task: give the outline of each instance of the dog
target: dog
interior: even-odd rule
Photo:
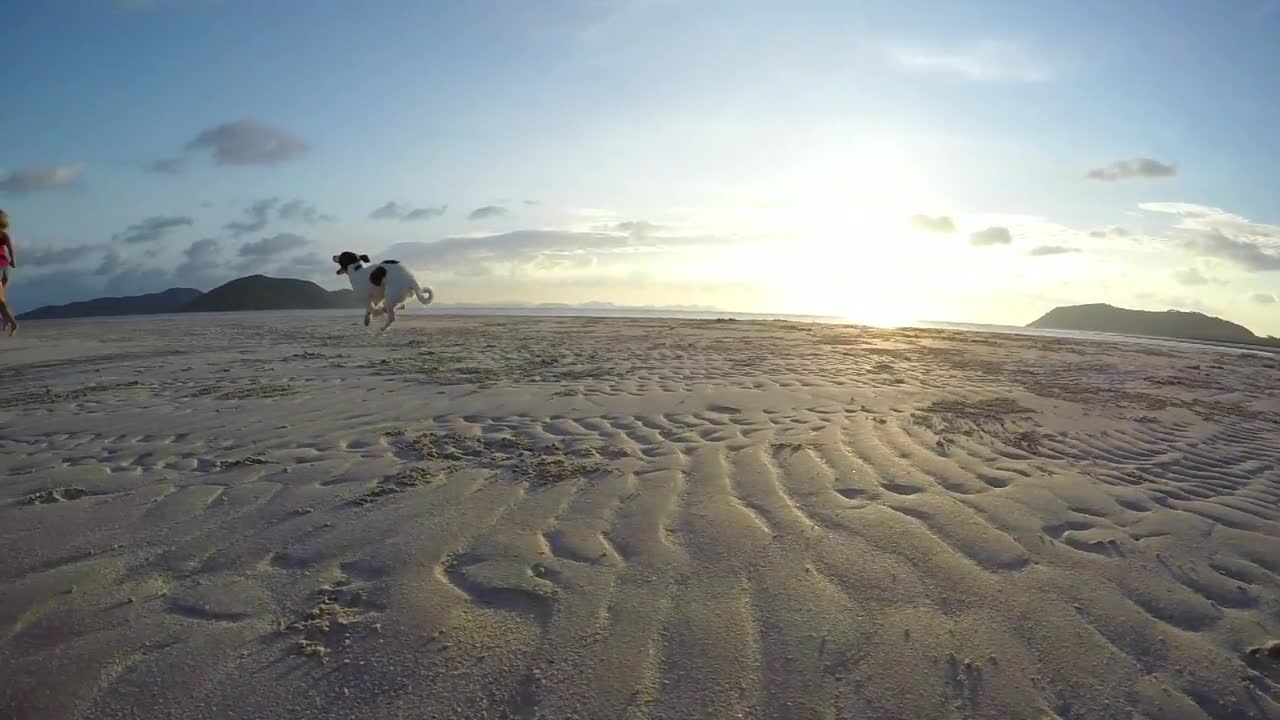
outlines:
[[[345,251],[332,257],[339,266],[336,274],[347,275],[355,294],[366,302],[364,325],[369,326],[374,315],[381,315],[385,312],[387,319],[380,331],[385,331],[396,319],[395,309],[403,309],[406,301],[411,297],[416,297],[421,304],[428,305],[433,301],[434,294],[431,288],[420,286],[413,274],[396,260],[385,260],[373,265],[368,255]]]

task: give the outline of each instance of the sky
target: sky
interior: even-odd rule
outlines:
[[[584,0],[429,2],[421,0],[2,0],[5,100],[0,111],[0,207],[9,213],[19,262],[8,295],[17,308],[185,286],[206,290],[245,273],[300,277],[342,288],[330,256],[344,249],[408,263],[443,303],[611,303],[837,315],[877,325],[928,319],[1024,325],[1057,305],[1098,302],[1133,308],[1198,310],[1240,322],[1261,334],[1280,335],[1280,68],[1280,0],[1015,2]]]

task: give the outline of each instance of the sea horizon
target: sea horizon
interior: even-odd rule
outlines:
[[[487,305],[459,304],[407,309],[400,313],[401,317],[519,317],[542,318],[560,317],[617,318],[664,318],[680,320],[773,321],[868,327],[887,330],[927,329],[1039,337],[1083,341],[1131,343],[1182,349],[1212,349],[1230,353],[1277,354],[1276,350],[1267,347],[1202,340],[1173,338],[1104,332],[1055,329],[985,323],[971,323],[940,320],[914,320],[896,324],[873,324],[851,317],[787,313],[746,312],[632,306],[564,305]],[[359,308],[337,308],[163,313],[40,319],[26,321],[34,324],[86,321],[191,320],[202,318],[236,318],[342,316],[355,314],[353,322],[359,322]]]

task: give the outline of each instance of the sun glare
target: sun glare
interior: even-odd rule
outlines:
[[[924,309],[915,297],[924,264],[917,232],[903,221],[931,197],[930,184],[903,144],[891,137],[877,136],[846,142],[805,145],[780,160],[776,176],[750,184],[735,208],[701,212],[695,220],[712,231],[731,232],[751,240],[692,257],[689,272],[729,282],[739,282],[768,289],[770,306],[782,312],[838,317],[876,326],[897,326],[917,320]]]
[[[919,260],[909,241],[911,232],[902,222],[929,192],[929,179],[916,172],[908,150],[892,137],[874,137],[850,142],[809,148],[789,163],[772,184],[781,201],[776,223],[787,229],[783,245],[766,266],[781,299],[793,312],[834,316],[880,326],[900,325],[916,319],[903,290],[909,288]]]

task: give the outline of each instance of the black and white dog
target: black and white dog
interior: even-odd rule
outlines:
[[[432,289],[421,287],[411,272],[395,260],[385,260],[374,265],[368,256],[345,251],[333,257],[333,261],[339,265],[338,275],[346,274],[357,297],[365,298],[366,310],[364,325],[369,326],[372,315],[381,315],[384,311],[388,318],[381,330],[385,330],[396,320],[395,312],[413,295],[425,306],[433,301]]]

